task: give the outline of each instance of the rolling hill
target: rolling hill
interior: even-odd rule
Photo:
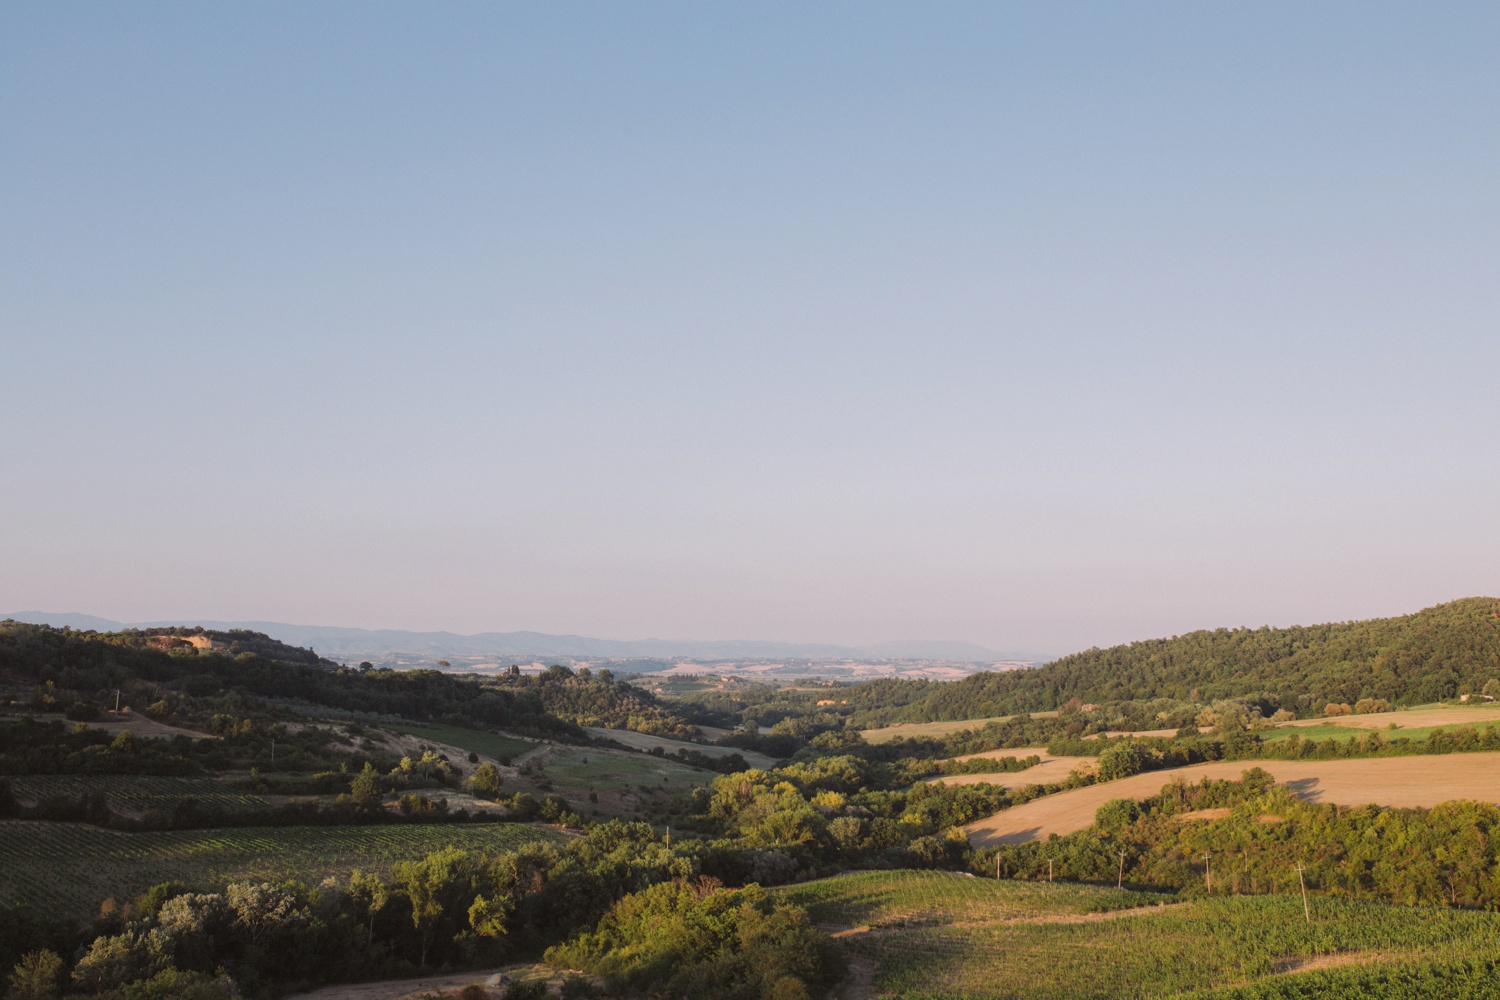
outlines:
[[[1073,698],[1092,703],[1158,698],[1197,702],[1236,697],[1260,699],[1267,708],[1286,707],[1304,714],[1329,702],[1354,703],[1363,698],[1380,698],[1399,706],[1450,699],[1464,692],[1478,693],[1489,680],[1500,678],[1500,599],[1477,597],[1448,602],[1407,616],[1306,626],[1217,629],[1078,652],[1032,670],[975,674],[952,684],[932,685],[890,717],[891,723],[971,719],[1057,709]]]

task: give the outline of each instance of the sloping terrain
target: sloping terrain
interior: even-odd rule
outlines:
[[[1371,804],[1404,807],[1430,807],[1447,800],[1468,799],[1500,803],[1500,753],[1460,754],[1319,761],[1222,761],[1150,772],[1042,797],[964,827],[975,847],[1045,838],[1052,834],[1064,835],[1090,827],[1099,806],[1112,799],[1131,798],[1139,801],[1151,797],[1172,781],[1198,782],[1204,778],[1237,780],[1248,767],[1261,767],[1300,796],[1316,802],[1356,805]]]
[[[1488,960],[1500,935],[1500,914],[1397,906],[1324,898],[1312,899],[1312,921],[1304,921],[1300,900],[1293,897],[1223,896],[1185,900],[1086,885],[1001,881],[935,871],[882,871],[840,876],[776,890],[789,900],[803,906],[849,950],[852,973],[844,997],[919,996],[1022,998],[1029,1000],[1105,1000],[1173,997],[1216,986],[1229,986],[1338,967],[1409,964],[1422,960]]]

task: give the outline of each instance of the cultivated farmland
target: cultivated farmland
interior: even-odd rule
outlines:
[[[492,732],[438,724],[384,723],[384,728],[430,742],[442,744],[460,749],[466,752],[474,752],[498,760],[509,760],[534,748],[536,743]]]
[[[270,808],[270,801],[258,795],[234,791],[219,778],[100,775],[32,775],[7,778],[16,798],[29,806],[50,797],[77,798],[82,795],[101,793],[117,811],[136,815],[155,809],[170,811],[188,796],[205,805],[229,810],[246,811]]]
[[[840,927],[855,968],[879,994],[1080,1000],[1171,997],[1192,990],[1257,981],[1276,974],[1339,965],[1489,958],[1500,935],[1500,916],[1481,912],[1403,907],[1321,898],[1312,899],[1312,922],[1305,923],[1300,900],[1290,897],[1222,897],[1144,906],[1163,898],[1090,886],[1002,882],[947,873],[890,871],[838,877],[779,890],[829,928]],[[1120,908],[1107,909],[1112,895]]]
[[[565,753],[546,763],[543,768],[544,775],[556,784],[558,793],[569,796],[589,791],[626,791],[646,785],[654,790],[679,791],[683,788],[709,784],[717,774],[651,756],[595,749]]]
[[[1249,767],[1261,767],[1300,796],[1316,802],[1356,805],[1370,804],[1404,807],[1430,807],[1447,800],[1466,799],[1500,803],[1500,752],[1317,761],[1250,760],[1234,762],[1222,761],[1151,772],[1042,797],[964,827],[975,847],[1006,843],[1019,843],[1053,834],[1063,835],[1090,827],[1099,806],[1113,798],[1147,799],[1174,779],[1194,783],[1204,778],[1235,780]]]
[[[723,757],[740,754],[750,766],[769,770],[778,763],[777,759],[759,752],[735,748],[693,743],[675,739],[627,730],[608,729],[599,727],[583,727],[594,738],[612,740],[635,749],[648,752],[659,747],[668,755],[683,749],[700,752],[712,757]]]
[[[342,878],[355,868],[385,873],[395,861],[420,858],[444,847],[496,852],[557,835],[548,829],[516,824],[432,824],[269,828],[119,833],[79,824],[0,821],[0,902],[25,902],[47,917],[82,918],[92,914],[104,898],[129,899],[161,881],[179,881],[196,888],[213,889],[234,881],[281,881],[295,878],[313,886],[329,875]]]
[[[1090,757],[1050,756],[1043,750],[1038,755],[1042,757],[1041,763],[1019,772],[947,775],[926,779],[930,782],[942,782],[947,785],[992,784],[1004,787],[1021,787],[1031,784],[1048,784],[1064,781],[1075,768],[1082,766],[1092,769],[1097,765],[1097,759]],[[966,760],[972,757],[985,757],[997,759],[1012,757],[1023,760],[1027,756],[1038,752],[1034,750],[1022,749],[987,752],[957,759]]]
[[[991,722],[1004,722],[1016,716],[1002,716],[965,720],[918,723],[905,723],[862,731],[863,739],[869,743],[882,743],[901,738],[940,737],[965,730],[982,728]],[[1029,713],[1035,718],[1055,717],[1058,713],[1054,711]]]

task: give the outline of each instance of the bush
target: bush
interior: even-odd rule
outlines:
[[[1120,798],[1108,801],[1099,807],[1095,816],[1095,824],[1103,833],[1116,834],[1137,821],[1141,815],[1140,806],[1134,799]]]
[[[610,992],[636,992],[673,1000],[692,1000],[707,996],[757,997],[762,1000],[809,996],[808,983],[825,987],[843,972],[831,942],[811,925],[804,910],[771,900],[757,885],[738,890],[720,890],[712,880],[676,880],[622,898],[600,921],[595,930],[546,951],[546,962],[555,966],[574,967],[605,976]]]
[[[1145,770],[1149,759],[1145,751],[1133,742],[1114,743],[1100,755],[1098,763],[1098,774],[1101,781],[1108,781],[1140,774]]]
[[[11,988],[5,996],[19,1000],[50,1000],[58,995],[61,987],[64,968],[62,960],[57,954],[49,950],[27,952],[15,966],[10,978]]]
[[[79,701],[73,703],[65,711],[65,717],[71,721],[89,722],[98,720],[101,715],[96,705]]]
[[[499,796],[503,784],[499,770],[493,763],[485,762],[477,767],[470,780],[471,790],[475,796],[493,800]]]
[[[516,982],[509,984],[502,996],[504,1000],[544,1000],[548,995],[546,982],[539,980]]]

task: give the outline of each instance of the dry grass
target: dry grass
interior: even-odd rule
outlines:
[[[648,752],[654,748],[661,747],[668,755],[682,749],[697,751],[713,757],[723,757],[738,753],[753,767],[764,769],[775,767],[779,761],[765,754],[754,751],[696,743],[626,730],[609,729],[598,727],[584,727],[589,734],[597,738],[613,740],[624,745]]]
[[[1032,784],[1049,784],[1065,780],[1076,767],[1084,766],[1092,770],[1096,766],[1097,760],[1091,757],[1048,757],[1039,764],[1019,772],[1003,773],[950,775],[926,779],[929,783],[940,782],[949,785],[993,784],[1003,787],[1021,787]],[[1008,751],[1005,755],[1027,756],[1014,751]]]
[[[867,743],[881,743],[900,738],[939,737],[968,729],[978,729],[990,723],[1008,721],[1016,716],[1002,716],[976,719],[925,723],[905,723],[863,731],[862,735]],[[1056,717],[1057,711],[1029,713],[1036,718]]]
[[[1398,730],[1469,725],[1500,721],[1500,704],[1487,703],[1483,705],[1431,705],[1407,710],[1361,715],[1336,716],[1301,720],[1285,723],[1284,727],[1303,727],[1329,725],[1361,729],[1387,730],[1393,722]]]
[[[1164,785],[1178,779],[1194,783],[1204,778],[1237,779],[1244,770],[1256,765],[1268,771],[1295,793],[1311,801],[1353,805],[1372,804],[1405,807],[1430,807],[1447,800],[1466,799],[1500,803],[1500,752],[1324,761],[1222,761],[1146,773],[1128,778],[1051,795],[999,813],[964,828],[975,847],[1042,839],[1053,833],[1064,835],[1090,827],[1097,808],[1109,799],[1126,798],[1142,800],[1158,793]]]

